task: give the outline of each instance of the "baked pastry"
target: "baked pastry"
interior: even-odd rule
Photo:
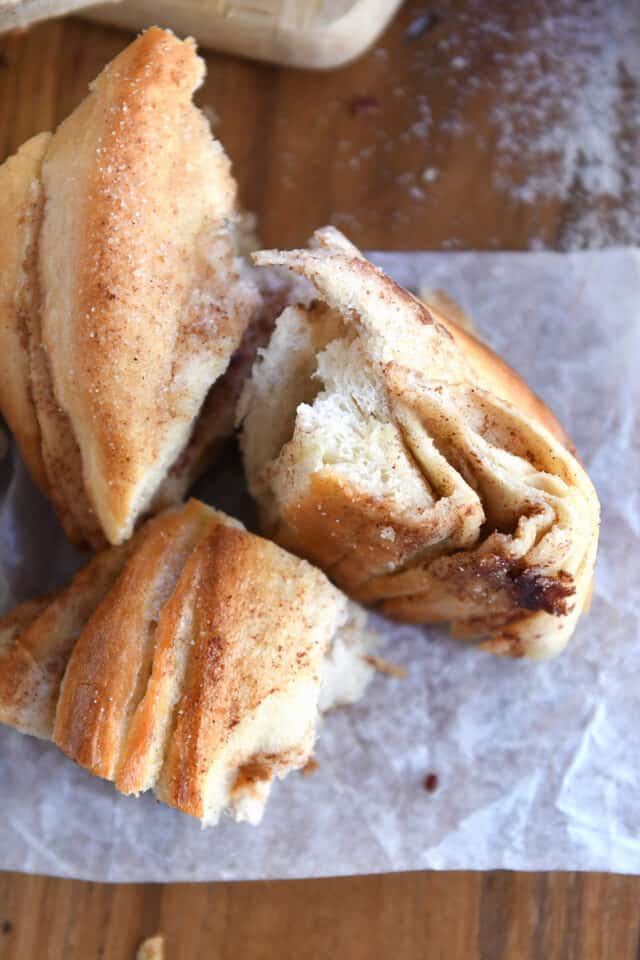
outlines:
[[[26,733],[53,740],[67,755],[96,775],[113,781],[120,792],[136,795],[151,788],[159,800],[213,824],[225,810],[237,819],[258,823],[274,779],[305,765],[311,755],[320,711],[360,698],[373,670],[364,658],[369,644],[365,613],[336,589],[321,572],[269,542],[248,533],[241,524],[193,499],[150,520],[126,544],[99,553],[58,596],[22,605],[0,624],[0,720]]]
[[[87,98],[54,133],[36,136],[0,168],[0,407],[37,482],[53,502],[71,541],[96,545],[126,541],[140,517],[180,498],[212,446],[230,428],[229,390],[213,395],[260,304],[259,293],[238,258],[236,187],[226,155],[191,98],[205,72],[192,40],[182,42],[170,33],[153,27],[128,46],[96,79]]]
[[[599,507],[596,494],[564,431],[547,407],[502,360],[476,339],[399,287],[333,228],[314,233],[309,249],[288,252],[266,251],[255,255],[256,264],[285,267],[306,277],[315,287],[315,301],[285,309],[243,392],[239,409],[245,465],[251,492],[258,502],[265,534],[320,566],[350,597],[372,605],[391,618],[414,623],[451,622],[455,636],[475,638],[494,653],[542,657],[557,653],[566,643],[589,597],[598,537]]]

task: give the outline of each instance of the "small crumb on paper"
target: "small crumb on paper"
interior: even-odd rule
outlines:
[[[159,934],[146,939],[140,946],[136,955],[136,960],[164,960],[165,956],[165,943],[163,935]]]
[[[316,772],[319,767],[319,764],[315,758],[311,757],[302,769],[302,773],[306,776],[310,775]]]
[[[425,778],[423,784],[424,788],[427,792],[432,793],[436,791],[439,785],[439,779],[437,774],[433,772],[429,772]]]
[[[372,655],[367,655],[362,658],[377,671],[384,674],[400,679],[405,679],[407,675],[407,670],[400,666],[392,663],[378,656]]]

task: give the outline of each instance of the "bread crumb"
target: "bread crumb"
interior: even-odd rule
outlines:
[[[302,773],[306,776],[313,774],[319,768],[319,764],[315,758],[311,757],[302,769]]]
[[[164,935],[158,934],[143,941],[138,950],[136,956],[136,960],[164,960],[165,955],[164,944],[165,946]]]
[[[425,778],[423,785],[426,791],[431,793],[435,792],[438,787],[439,781],[438,775],[434,772],[430,772]]]
[[[407,670],[400,666],[392,663],[378,656],[372,655],[366,655],[362,658],[376,670],[381,673],[400,679],[405,679],[407,675]]]

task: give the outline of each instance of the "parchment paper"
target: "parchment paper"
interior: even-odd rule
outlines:
[[[555,409],[572,434],[603,501],[603,529],[594,603],[565,654],[543,665],[497,659],[450,642],[442,630],[384,626],[381,653],[409,670],[407,680],[377,676],[365,701],[327,718],[316,750],[320,768],[312,776],[293,775],[276,785],[260,828],[226,822],[204,833],[196,822],[147,798],[128,799],[67,761],[54,747],[3,728],[0,732],[0,868],[111,881],[163,881],[295,877],[430,868],[582,869],[640,873],[640,419],[640,251],[614,249],[602,252],[501,254],[379,254],[374,257],[402,283],[416,287],[422,282],[448,290],[472,314],[485,338],[517,368]],[[75,562],[48,508],[34,490],[14,454],[0,462],[0,525],[6,605],[48,586]],[[229,490],[238,486],[231,461],[218,479],[209,478],[204,493],[228,509],[237,505]],[[432,794],[422,786],[427,773],[437,773],[438,787]]]

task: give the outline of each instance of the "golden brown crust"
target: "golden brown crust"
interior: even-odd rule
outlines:
[[[57,707],[54,740],[67,753],[93,773],[112,780],[117,770],[128,724],[142,696],[155,640],[155,631],[161,610],[174,588],[183,565],[201,530],[201,510],[192,502],[182,511],[171,511],[148,524],[138,548],[106,599],[92,614],[71,654]]]
[[[445,291],[438,288],[432,288],[425,285],[420,285],[416,295],[418,300],[431,312],[445,316],[459,328],[476,337],[479,335],[475,321],[464,309],[461,304]]]
[[[40,317],[41,301],[38,273],[39,240],[43,216],[44,193],[41,181],[41,165],[50,141],[50,134],[40,134],[29,141],[0,168],[0,215],[3,226],[0,249],[0,407],[17,441],[26,464],[40,489],[51,498],[71,540],[80,544],[87,541],[96,546],[102,545],[104,540],[84,490],[81,456],[68,419],[55,400],[47,357],[43,348]]]
[[[51,596],[40,597],[22,603],[3,618],[0,622],[0,656],[4,656],[31,622],[35,620],[42,611],[51,601]]]
[[[95,549],[103,548],[106,541],[95,512],[89,501],[83,480],[82,456],[69,418],[60,406],[55,396],[47,354],[42,342],[42,329],[39,311],[34,311],[29,320],[29,364],[31,381],[30,387],[40,429],[41,455],[47,479],[45,491],[50,498],[69,540],[75,545],[82,548],[88,545]]]
[[[133,545],[127,545],[95,556],[80,572],[68,587],[51,596],[25,604],[1,623],[0,628],[3,632],[12,624],[16,626],[6,647],[0,644],[0,721],[15,726],[23,732],[45,738],[51,738],[61,682],[72,649],[91,612],[110,588],[125,563]]]
[[[238,261],[236,188],[227,157],[191,98],[205,72],[192,40],[182,42],[169,32],[153,27],[133,42],[97,78],[88,97],[52,136],[36,137],[0,170],[2,214],[8,227],[0,241],[0,373],[6,367],[0,388],[0,402],[38,484],[49,494],[71,540],[96,546],[125,541],[143,515],[181,497],[190,478],[205,462],[219,435],[231,430],[233,391],[221,391],[200,424],[195,424],[206,397],[224,373],[260,300],[253,282],[245,278]]]
[[[424,541],[424,517],[418,515],[413,521],[393,519],[393,538],[384,536],[389,527],[389,511],[388,504],[373,496],[364,495],[346,480],[329,470],[313,473],[302,498],[291,503],[284,509],[277,529],[268,531],[278,543],[294,552],[303,552],[306,558],[322,567],[335,583],[349,584],[350,593],[355,599],[359,598],[360,584],[371,579],[375,572],[382,574],[388,569],[395,568],[419,550]]]
[[[182,696],[179,702],[171,742],[162,772],[160,795],[165,802],[205,819],[207,815],[207,783],[200,771],[211,769],[219,755],[226,749],[243,720],[257,715],[268,700],[287,695],[304,677],[311,682],[310,694],[319,679],[321,660],[328,646],[329,635],[320,636],[309,612],[314,599],[321,602],[326,586],[318,573],[308,568],[301,571],[296,561],[266,541],[249,539],[243,531],[217,524],[201,543],[190,560],[194,568],[185,571],[185,579],[194,584],[192,653],[187,666]],[[291,746],[270,751],[267,758],[270,773],[295,761]],[[302,766],[309,755],[310,744],[301,744],[297,765]],[[260,762],[256,753],[233,767]],[[237,588],[251,582],[250,592]],[[285,604],[281,599],[283,588],[288,596]],[[261,657],[256,661],[256,643]],[[234,775],[235,790],[240,786]]]
[[[98,76],[90,96],[60,127],[51,142],[42,168],[47,202],[41,249],[41,267],[45,292],[42,332],[50,359],[55,393],[70,419],[82,453],[85,486],[109,540],[116,543],[130,534],[134,517],[148,505],[168,469],[187,443],[193,422],[212,382],[224,371],[253,309],[252,292],[239,284],[234,263],[235,245],[227,222],[235,217],[235,186],[228,161],[219,144],[211,138],[206,119],[191,101],[192,92],[201,82],[205,68],[191,41],[181,42],[171,34],[153,27],[128,47]]]
[[[527,416],[539,423],[575,455],[575,447],[553,412],[549,408],[513,369],[484,343],[472,334],[464,330],[452,320],[430,306],[429,309],[435,319],[449,331],[474,372],[476,383],[507,402],[511,403]]]
[[[49,138],[49,134],[40,134],[25,143],[16,154],[0,166],[0,274],[0,408],[20,447],[28,467],[39,487],[46,493],[48,484],[41,453],[40,432],[31,390],[29,366],[30,320],[36,309],[37,286],[33,281],[38,237],[42,215],[42,190],[40,180],[41,163]]]
[[[154,647],[153,660],[149,668],[146,689],[132,711],[130,725],[126,733],[126,745],[120,750],[120,762],[113,772],[118,789],[124,793],[137,794],[154,785],[162,766],[173,726],[173,714],[176,709],[175,694],[184,684],[185,663],[183,657],[175,654],[178,643],[192,644],[194,634],[189,628],[193,614],[192,609],[199,591],[201,572],[194,558],[197,544],[205,533],[208,514],[204,512],[201,516],[202,524],[192,542],[193,552],[185,562],[184,574],[175,580],[173,591],[158,616],[153,639]],[[189,622],[189,627],[182,623],[181,618]],[[189,501],[187,509],[192,507],[193,501]]]

